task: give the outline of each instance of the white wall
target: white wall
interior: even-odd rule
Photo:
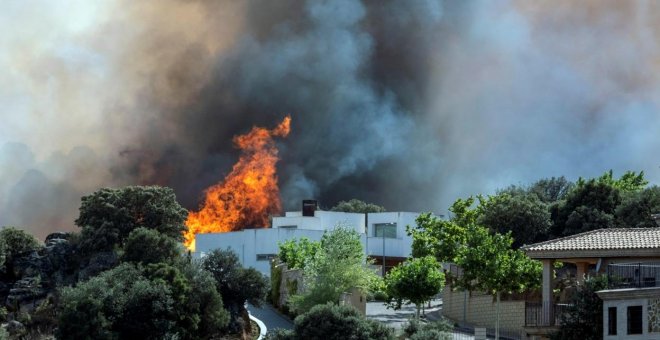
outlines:
[[[375,229],[374,225],[384,223],[397,223],[396,239],[390,238],[385,238],[385,243],[384,248],[385,252],[385,256],[400,257],[408,257],[411,255],[412,239],[406,232],[406,226],[410,225],[411,227],[415,226],[415,220],[420,213],[400,212],[387,212],[383,213],[372,213],[368,214],[368,228],[367,251],[367,255],[379,256],[383,256],[383,238],[374,236]]]
[[[603,302],[603,339],[607,340],[622,339],[660,339],[660,333],[648,333],[648,310],[647,303],[648,299],[644,298],[642,299],[618,300],[607,300]],[[642,306],[642,329],[643,333],[635,335],[627,335],[627,306]],[[617,335],[608,335],[608,327],[609,323],[608,316],[608,311],[609,307],[617,307]]]
[[[291,239],[299,239],[303,237],[316,241],[320,240],[325,230],[333,230],[338,224],[355,229],[361,236],[361,241],[367,255],[383,256],[383,239],[379,237],[366,237],[365,214],[322,211],[316,211],[314,217],[304,217],[298,212],[287,212],[285,217],[273,217],[273,228],[247,229],[240,231],[224,233],[196,234],[196,255],[200,257],[213,250],[230,248],[237,254],[243,267],[253,267],[266,275],[270,275],[270,264],[268,260],[257,261],[257,254],[278,254],[279,244]],[[410,256],[412,240],[406,233],[406,225],[414,225],[414,221],[418,214],[403,212],[369,213],[369,231],[373,236],[373,224],[380,223],[397,223],[397,238],[385,238],[385,256],[392,257],[406,257]],[[279,227],[297,225],[296,229]]]

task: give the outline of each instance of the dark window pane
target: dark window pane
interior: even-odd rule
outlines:
[[[374,236],[376,237],[395,238],[397,237],[396,233],[397,225],[396,223],[381,223],[379,224],[374,224]]]
[[[643,313],[642,310],[642,306],[629,306],[627,310],[627,326],[628,334],[642,334],[642,317]]]
[[[608,335],[616,335],[617,333],[617,308],[615,307],[609,307],[608,310]]]

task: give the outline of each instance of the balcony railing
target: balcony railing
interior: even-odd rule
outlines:
[[[608,289],[639,288],[660,287],[660,263],[626,263],[624,264],[610,264],[607,269],[608,281]]]
[[[525,327],[547,327],[558,326],[560,323],[561,317],[571,305],[567,304],[548,302],[525,302]]]

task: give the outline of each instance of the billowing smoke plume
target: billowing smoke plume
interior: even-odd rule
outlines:
[[[660,99],[658,76],[660,7],[653,2],[591,1],[410,1],[306,0],[254,1],[82,1],[64,4],[33,0],[0,4],[0,68],[0,97],[2,101],[0,134],[0,225],[22,225],[41,236],[53,230],[72,228],[80,196],[103,186],[158,184],[174,187],[183,205],[195,209],[204,188],[221,180],[238,157],[230,138],[256,125],[271,127],[289,113],[292,117],[291,136],[280,143],[279,174],[285,208],[296,208],[301,198],[317,197],[326,206],[355,197],[384,205],[392,210],[443,211],[457,196],[489,192],[510,184],[526,183],[545,176],[593,176],[608,170],[644,170],[653,183],[660,181],[659,162],[653,152],[660,147],[658,103]]]

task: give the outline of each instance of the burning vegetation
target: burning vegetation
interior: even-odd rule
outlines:
[[[234,165],[232,170],[223,181],[206,189],[204,202],[198,212],[191,211],[186,221],[187,230],[184,234],[184,244],[188,249],[195,250],[195,234],[203,233],[226,232],[242,229],[246,227],[266,227],[269,222],[269,216],[281,212],[281,204],[275,165],[278,160],[278,152],[273,137],[286,137],[290,130],[290,117],[286,117],[279,125],[271,130],[259,127],[254,127],[246,134],[233,137],[234,145],[242,151],[239,161]]]

